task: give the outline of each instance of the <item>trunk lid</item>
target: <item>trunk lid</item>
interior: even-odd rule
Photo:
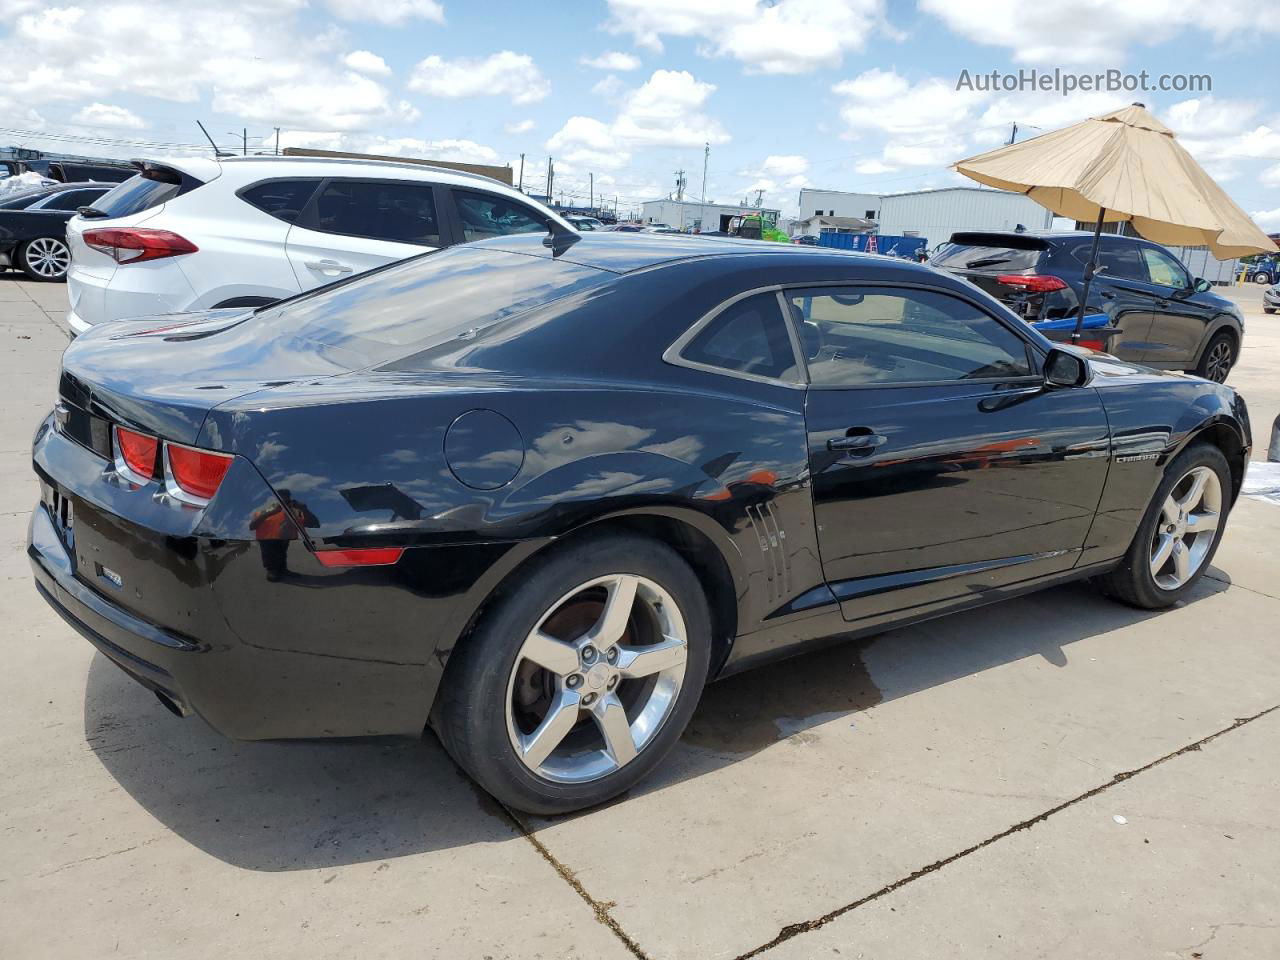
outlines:
[[[231,308],[99,325],[72,342],[65,352],[59,392],[67,423],[81,423],[76,439],[101,453],[99,440],[114,422],[181,443],[195,444],[206,415],[216,405],[247,394],[300,380],[334,376],[362,366],[364,356],[287,337],[263,338],[250,310]]]

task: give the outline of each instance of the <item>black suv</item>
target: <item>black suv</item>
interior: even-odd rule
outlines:
[[[1182,263],[1166,248],[1142,239],[1104,234],[1101,238],[1098,269],[1089,294],[1088,312],[1107,314],[1119,332],[1110,339],[1107,350],[1119,358],[1155,367],[1189,371],[1222,383],[1239,356],[1244,320],[1237,305],[1210,292],[1209,282],[1191,276]],[[1083,275],[1093,240],[1091,232],[959,232],[929,263],[969,280],[1031,322],[1076,316],[1083,288]]]

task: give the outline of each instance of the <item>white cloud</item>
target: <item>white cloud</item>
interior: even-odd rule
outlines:
[[[610,74],[600,80],[591,87],[591,93],[610,101],[617,100],[625,89],[623,82],[616,75]]]
[[[640,59],[634,55],[623,52],[613,51],[607,51],[595,57],[583,57],[578,60],[582,65],[602,70],[626,72],[640,68],[641,63]]]
[[[622,109],[612,126],[616,138],[635,146],[670,146],[681,147],[700,146],[705,142],[716,144],[727,142],[730,138],[719,122],[702,112],[705,102],[717,88],[712,84],[697,80],[687,71],[656,70],[642,86],[630,92],[624,99]]]
[[[89,126],[137,130],[144,129],[147,125],[143,119],[128,109],[118,106],[94,102],[80,109],[72,118],[72,122]]]
[[[226,111],[248,122],[352,129],[405,121],[416,115],[411,107],[392,100],[387,90],[372,80],[333,67],[340,36],[331,30],[304,29],[300,0],[257,0],[255,4],[187,5],[151,5],[143,11],[131,0],[98,0],[93,5],[37,8],[8,20],[9,32],[0,39],[0,63],[7,65],[6,95],[32,106],[57,101],[100,102],[120,93],[135,94],[173,102],[192,103],[208,97],[215,111]]]
[[[1259,175],[1259,182],[1266,186],[1280,187],[1280,164],[1275,165],[1267,168]]]
[[[1280,208],[1264,211],[1253,211],[1250,215],[1256,224],[1265,231],[1269,231],[1274,232],[1280,229]]]
[[[808,169],[809,163],[806,157],[799,155],[768,155],[761,166],[761,174],[782,177],[791,177],[805,173]]]
[[[869,159],[858,162],[854,166],[854,171],[861,175],[873,176],[892,172],[896,172],[900,168],[877,159]]]
[[[528,104],[543,100],[550,92],[550,85],[530,56],[509,51],[502,51],[483,59],[461,58],[449,61],[436,55],[428,56],[415,67],[407,85],[411,90],[443,98],[458,98],[491,95],[506,96],[515,104]]]
[[[1144,0],[1140,3],[1115,4],[1112,0],[1061,0],[1033,3],[1022,0],[985,0],[981,3],[946,0],[919,0],[919,10],[937,16],[953,31],[976,43],[1007,48],[1016,62],[1034,64],[1119,66],[1130,46],[1152,46],[1167,42],[1187,30],[1194,35],[1207,34],[1222,42],[1234,33],[1280,33],[1280,22],[1273,17],[1259,16],[1260,8],[1248,0],[1216,0],[1212,3],[1190,3],[1183,0]]]
[[[529,132],[535,128],[535,122],[531,119],[525,119],[520,121],[509,123],[504,126],[504,130],[509,134],[517,135]]]
[[[387,26],[400,25],[412,19],[419,19],[443,23],[445,19],[443,5],[436,0],[325,0],[325,4],[334,15],[342,19],[361,22],[371,22]]]
[[[367,50],[356,50],[346,55],[343,59],[343,63],[349,68],[360,73],[372,76],[386,76],[391,74],[391,70],[383,58]]]
[[[610,19],[605,26],[610,32],[630,35],[639,46],[661,52],[663,36],[694,38],[706,42],[699,50],[702,55],[734,57],[743,63],[749,73],[796,74],[839,65],[845,52],[863,51],[871,33],[878,29],[893,35],[884,19],[884,0],[697,0],[609,0]]]

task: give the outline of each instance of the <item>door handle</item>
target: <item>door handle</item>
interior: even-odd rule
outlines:
[[[1155,301],[1156,305],[1161,308],[1167,308],[1171,305],[1168,300],[1163,298],[1157,298]]]
[[[828,451],[864,451],[868,452],[884,444],[888,440],[885,436],[872,433],[861,433],[828,439],[826,443]]]
[[[1108,300],[1113,300],[1117,297],[1115,293],[1111,291],[1102,291],[1100,294],[1100,298]]]
[[[309,261],[305,263],[308,268],[323,272],[348,273],[353,272],[353,268],[350,266],[331,259],[325,259],[316,261]]]

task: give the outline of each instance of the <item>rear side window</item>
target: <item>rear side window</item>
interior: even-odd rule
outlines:
[[[147,170],[123,182],[103,195],[93,206],[102,213],[111,218],[130,216],[155,207],[201,185],[200,181],[172,170]]]
[[[279,305],[263,308],[255,314],[272,335],[295,335],[320,344],[355,352],[375,361],[402,354],[403,348],[450,342],[474,343],[484,328],[507,317],[617,279],[613,274],[547,257],[532,257],[477,249],[461,245],[415,257],[325,287]]]
[[[262,211],[286,222],[291,223],[295,221],[314,193],[320,180],[273,180],[263,182],[244,189],[239,194],[244,201]]]
[[[63,191],[53,197],[42,205],[41,209],[52,210],[71,211],[83,206],[92,204],[97,198],[103,195],[104,191],[88,189]]]
[[[466,243],[491,237],[528,233],[546,233],[549,229],[546,221],[521,204],[493,195],[455,191],[454,196]]]
[[[1099,272],[1108,278],[1135,280],[1148,283],[1149,279],[1145,263],[1136,244],[1108,240],[1104,238],[1099,248],[1098,259]],[[1083,266],[1089,262],[1092,246],[1091,242],[1084,242],[1076,245],[1071,252],[1076,261]]]
[[[441,241],[433,188],[430,183],[388,181],[329,180],[315,200],[314,228],[324,232],[426,246],[439,246]]]
[[[932,265],[953,270],[974,270],[982,272],[1003,273],[1016,272],[1035,269],[1044,251],[1037,249],[1022,249],[995,245],[988,246],[953,244],[938,254],[932,261]]]
[[[698,332],[679,354],[683,359],[701,366],[774,379],[796,382],[799,378],[793,347],[774,292],[755,295],[734,303],[717,315]]]

